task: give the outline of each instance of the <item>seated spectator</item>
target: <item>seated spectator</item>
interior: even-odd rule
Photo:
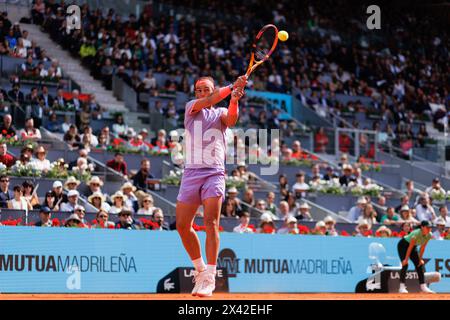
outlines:
[[[318,221],[315,225],[315,227],[312,232],[313,234],[318,235],[322,235],[322,236],[326,235],[327,230],[326,225],[324,221]]]
[[[364,179],[362,176],[362,172],[361,168],[358,167],[353,170],[353,176],[349,180],[358,186],[363,186],[364,184]]]
[[[285,221],[285,225],[282,228],[278,229],[277,233],[280,234],[299,234],[299,232],[297,224],[297,219],[294,217],[290,216],[289,215]]]
[[[276,215],[277,210],[277,206],[275,204],[275,193],[271,191],[267,193],[266,202],[266,210],[267,210],[273,213],[272,214]]]
[[[70,105],[74,107],[76,111],[80,111],[82,108],[83,103],[82,102],[79,97],[80,93],[79,90],[75,89],[72,92],[72,98],[66,102],[66,105]]]
[[[126,209],[128,210],[131,209],[125,206],[126,196],[123,195],[122,191],[118,191],[113,195],[111,197],[112,205],[109,210],[108,212],[111,214],[117,214],[123,210]]]
[[[327,181],[331,181],[333,178],[337,178],[338,177],[334,172],[333,168],[329,166],[329,167],[326,168],[326,172],[323,178],[323,180]]]
[[[360,217],[356,220],[356,223],[358,223],[363,220],[369,223],[369,229],[372,229],[372,225],[377,223],[376,218],[376,212],[373,207],[372,204],[368,203],[367,203],[362,211],[362,213]]]
[[[396,213],[397,212],[401,212],[400,211],[403,206],[409,206],[410,197],[407,195],[403,195],[400,200],[401,200],[401,201],[400,205],[395,208]]]
[[[379,196],[377,202],[377,206],[375,206],[375,209],[377,213],[377,217],[376,218],[379,223],[383,217],[386,213],[388,208],[387,209],[386,202],[386,197],[382,196]]]
[[[133,151],[138,152],[147,152],[149,151],[149,147],[144,143],[143,138],[141,135],[135,135],[127,144],[127,148]]]
[[[22,187],[23,195],[26,200],[31,204],[33,208],[39,208],[40,204],[38,196],[36,194],[34,185],[31,181],[27,180],[23,182]]]
[[[323,220],[326,226],[326,232],[325,234],[329,236],[337,236],[339,235],[335,228],[336,222],[331,216],[328,216]]]
[[[158,227],[160,228],[155,228],[152,230],[161,231],[169,231],[170,229],[168,224],[164,221],[164,217],[163,212],[161,208],[155,208],[154,212],[152,216],[152,221],[160,226]]]
[[[43,171],[44,173],[48,172],[51,168],[50,160],[46,159],[47,152],[43,146],[39,146],[36,150],[35,156],[36,154],[36,156],[31,163],[32,163],[33,167],[37,170]]]
[[[107,211],[103,210],[99,210],[96,214],[96,217],[95,222],[92,227],[95,228],[106,228],[108,229],[113,228],[115,227],[115,223],[111,221],[107,220],[109,219],[109,215]]]
[[[16,158],[11,155],[7,153],[7,144],[5,143],[0,143],[0,163],[4,164],[7,168],[9,168],[13,166],[17,160],[16,159]]]
[[[233,187],[232,187],[228,189],[226,199],[225,197],[225,202],[228,198],[234,201],[236,205],[237,215],[241,215],[240,214],[243,210],[241,204],[241,199],[238,198],[238,192],[237,188]]]
[[[438,240],[444,240],[444,235],[446,227],[446,222],[440,217],[435,220],[436,230],[432,233],[433,239]]]
[[[152,216],[155,210],[153,197],[151,195],[147,195],[142,199],[141,204],[141,205],[138,211],[137,212],[138,215],[145,215]]]
[[[315,144],[315,152],[320,153],[326,153],[327,148],[329,141],[328,137],[325,132],[325,129],[322,127],[320,127],[318,131],[315,135],[315,140],[314,138]]]
[[[63,185],[61,181],[55,181],[52,186],[52,190],[55,195],[55,199],[57,204],[59,205],[64,202],[68,202],[67,194],[65,193],[63,189]]]
[[[153,146],[153,151],[158,152],[168,152],[168,151],[170,147],[170,143],[169,139],[167,139],[166,131],[164,129],[160,129],[158,132],[157,137],[153,139],[152,139],[151,143]]]
[[[21,90],[20,92],[20,84],[16,83],[13,86],[12,91],[11,89],[8,93],[9,100],[10,99],[14,105],[19,106],[23,105],[25,102],[25,96]]]
[[[69,218],[65,221],[64,226],[67,227],[76,228],[80,228],[84,227],[81,221],[81,220],[77,214],[73,213],[73,214],[69,216]]]
[[[367,221],[368,220],[362,219],[358,222],[358,224],[356,228],[356,232],[355,236],[358,237],[366,237],[370,236],[371,226],[372,224]]]
[[[77,178],[73,176],[69,176],[65,182],[64,184],[64,188],[70,191],[71,190],[77,190],[78,186],[82,183],[80,181],[76,179]]]
[[[339,178],[339,182],[341,185],[342,186],[348,186],[349,183],[353,180],[354,180],[354,176],[352,176],[353,169],[351,165],[347,164],[344,164],[342,168],[343,168],[343,175]]]
[[[277,211],[277,215],[280,220],[286,220],[288,216],[291,216],[289,205],[287,201],[280,201],[279,206]]]
[[[17,141],[16,130],[12,124],[12,116],[9,114],[5,114],[3,117],[3,123],[1,127],[0,128],[0,137],[3,138],[12,138],[14,137]]]
[[[400,211],[400,222],[408,222],[412,224],[413,225],[418,225],[421,223],[413,217],[410,208],[406,205],[402,207]]]
[[[50,115],[48,120],[45,125],[45,128],[49,131],[53,133],[62,133],[62,123],[59,121],[55,112],[52,112]]]
[[[435,220],[436,218],[435,212],[434,209],[430,203],[430,198],[427,196],[421,196],[419,200],[419,204],[415,207],[416,211],[416,216],[419,221],[421,221],[426,220],[431,222]]]
[[[97,150],[107,150],[109,144],[105,135],[104,134],[100,134],[98,138],[98,145],[96,147]]]
[[[10,200],[7,203],[8,210],[9,209],[22,210],[29,211],[27,210],[32,210],[33,208],[30,202],[26,200],[26,199],[23,195],[22,187],[20,185],[16,185],[13,189],[13,191],[14,197]]]
[[[93,134],[92,129],[92,128],[88,126],[86,127],[85,127],[83,133],[80,138],[82,143],[83,145],[84,143],[82,142],[87,140],[84,140],[85,136],[91,147],[95,147],[98,145],[98,141],[97,137]]]
[[[5,209],[8,205],[8,201],[12,200],[14,197],[14,193],[9,188],[10,181],[9,177],[5,175],[1,175],[0,178],[0,207]]]
[[[102,192],[97,191],[95,192],[93,192],[88,198],[88,202],[94,207],[96,211],[103,210],[104,210],[111,214],[111,207],[106,201],[105,197]]]
[[[316,164],[312,166],[311,171],[311,180],[314,179],[318,179],[323,180],[324,177],[323,176],[320,172],[320,166],[317,164]]]
[[[69,146],[71,150],[77,149],[81,147],[81,139],[78,133],[78,130],[76,126],[72,124],[73,125],[70,125],[69,129],[65,134],[63,138],[64,140]]]
[[[22,140],[30,140],[34,141],[42,139],[42,138],[40,130],[34,127],[34,122],[33,118],[28,118],[25,123],[25,128],[20,131],[19,135]]]
[[[301,172],[296,174],[296,183],[293,185],[292,190],[292,191],[297,199],[306,197],[306,193],[310,188],[310,187],[305,181],[305,173],[303,172]]]
[[[257,233],[274,234],[276,233],[276,228],[274,223],[271,217],[263,214],[261,217],[261,221],[258,230],[257,228]]]
[[[387,238],[391,237],[392,233],[392,231],[387,227],[383,225],[377,229],[375,234],[376,234],[377,237],[382,237]]]
[[[445,222],[445,225],[448,229],[450,226],[450,219],[448,216],[448,209],[446,205],[443,205],[439,207],[439,215],[436,219],[435,221],[437,221],[437,219],[441,219],[441,220]]]
[[[102,180],[97,176],[93,176],[87,183],[88,187],[89,187],[88,196],[91,195],[96,192],[103,194],[101,188],[104,184]]]
[[[106,139],[106,145],[110,145],[112,140],[111,141],[110,130],[108,126],[104,126],[106,127],[103,127],[101,131],[101,135],[104,135]]]
[[[253,229],[249,227],[250,218],[250,214],[247,212],[245,211],[241,213],[240,220],[240,224],[237,226],[233,228],[233,232],[238,233],[254,233],[254,231]]]
[[[408,180],[405,183],[406,190],[405,192],[408,197],[409,197],[408,202],[409,200],[409,199],[413,199],[416,193],[414,186],[414,182],[412,180]],[[402,204],[404,205],[408,204],[409,206],[409,203],[410,202]]]
[[[441,193],[445,195],[446,194],[445,190],[441,187],[440,180],[439,178],[434,178],[432,181],[432,186],[428,187],[425,191],[431,198],[432,194],[432,191]]]
[[[136,194],[135,193],[137,189],[132,183],[128,182],[126,182],[123,186],[122,184],[121,190],[123,193],[127,198],[126,202],[126,206],[129,208],[133,208],[133,211],[137,211],[139,207],[138,199]]]
[[[122,175],[127,176],[128,172],[127,169],[127,165],[125,161],[124,162],[124,157],[122,153],[118,152],[115,155],[114,159],[107,161],[106,165],[116,171],[121,173]]]
[[[40,221],[39,221],[36,223],[35,224],[36,227],[52,227],[53,225],[51,218],[51,212],[50,208],[46,207],[42,207],[39,211],[39,215]]]
[[[67,202],[62,202],[60,209],[63,212],[74,212],[76,206],[78,205],[79,193],[77,190],[70,190],[67,194]]]
[[[237,211],[237,203],[235,200],[228,198],[226,198],[222,205],[221,216],[224,217],[236,217],[238,216]]]
[[[313,219],[310,212],[311,207],[308,205],[309,204],[305,202],[300,205],[298,215],[295,216],[297,220],[299,220],[312,221]]]
[[[147,182],[148,179],[154,179],[154,177],[150,172],[150,160],[144,158],[141,162],[141,166],[139,171],[137,172],[133,178],[133,183],[137,188],[137,189],[145,191],[149,188],[149,186]]]
[[[379,222],[388,226],[393,225],[398,225],[400,222],[400,217],[396,214],[394,209],[393,207],[389,207],[387,210],[385,216],[384,214]]]
[[[116,224],[116,228],[123,229],[134,230],[138,230],[143,228],[141,222],[137,221],[132,218],[132,212],[128,210],[124,210],[119,213],[119,220]]]
[[[112,126],[112,134],[116,137],[123,138],[121,139],[126,139],[127,137],[128,126],[124,123],[124,119],[122,114],[118,114],[116,117],[114,124]]]
[[[54,192],[52,191],[47,191],[44,197],[44,200],[41,206],[41,208],[44,207],[48,208],[52,211],[59,211],[59,204],[57,204]]]
[[[367,201],[365,197],[359,197],[357,201],[356,206],[352,207],[349,212],[348,217],[348,219],[352,222],[356,222],[362,214],[364,209],[367,204]]]
[[[150,90],[155,89],[157,88],[157,84],[156,79],[153,74],[152,70],[149,70],[142,81],[142,87],[141,85],[142,91],[150,92]]]
[[[412,223],[410,222],[403,222],[400,227],[401,232],[400,230],[398,237],[402,237],[408,234],[413,230]]]

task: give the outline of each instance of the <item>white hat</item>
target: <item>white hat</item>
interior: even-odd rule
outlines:
[[[105,200],[105,199],[104,195],[100,192],[96,191],[98,192],[95,192],[88,197],[88,201],[91,203],[92,203],[92,199],[97,197],[101,198],[102,202],[106,201]]]
[[[358,197],[357,204],[367,204],[367,201],[365,197],[360,197],[359,199]]]
[[[136,191],[137,188],[131,183],[130,182],[126,182],[126,183],[122,185],[121,189],[122,193],[124,189],[131,188],[133,193],[135,191]]]
[[[78,215],[74,213],[75,214],[70,215],[65,222],[66,223],[72,220],[74,220],[80,223],[81,221],[81,220]]]
[[[310,209],[311,207],[307,204],[309,203],[303,202],[300,206],[299,208],[302,209]]]
[[[80,185],[81,182],[78,180],[73,176],[69,176],[67,180],[65,181],[64,186],[66,189],[68,185],[68,184],[75,183],[77,186]]]
[[[128,197],[124,195],[122,191],[117,191],[116,193],[111,196],[111,200],[114,204],[115,198],[120,198],[120,197],[122,198],[124,202],[128,199]]]
[[[172,130],[171,132],[170,130],[169,136],[174,137],[178,137],[179,135],[177,131],[176,130]]]
[[[401,207],[400,212],[405,211],[409,211],[410,209],[408,205],[405,205]]]
[[[379,227],[376,232],[377,233],[385,231],[386,232],[389,234],[389,237],[392,233],[392,231],[387,227],[383,225],[384,226]]]
[[[64,186],[63,185],[61,181],[55,181],[53,184],[53,188],[56,188]]]
[[[143,132],[148,134],[148,130],[145,128],[143,128],[138,132],[141,133]]]
[[[263,213],[260,218],[261,222],[272,222],[273,220],[271,214],[266,212],[267,213]]]
[[[76,190],[70,190],[67,195],[67,197],[75,196],[79,196],[79,192]]]
[[[238,193],[238,191],[236,187],[232,187],[228,189],[228,193]]]
[[[359,222],[358,227],[365,225],[365,226],[369,226],[369,222],[365,219],[363,219]]]
[[[75,211],[80,209],[84,211],[85,211],[85,208],[81,205],[76,205],[74,208]]]
[[[328,216],[323,220],[325,223],[331,222],[336,223],[336,221],[332,218],[334,217]]]
[[[315,226],[315,228],[326,227],[326,225],[324,221],[318,221]]]
[[[103,181],[97,176],[93,176],[88,182],[87,184],[90,185],[93,183],[97,183],[101,186],[103,186]]]
[[[287,224],[292,223],[296,223],[297,221],[297,219],[295,217],[291,216],[289,216],[286,220],[286,222]]]
[[[435,225],[444,225],[445,227],[446,223],[445,220],[441,217],[437,218],[435,221]]]

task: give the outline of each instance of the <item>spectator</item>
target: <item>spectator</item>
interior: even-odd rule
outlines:
[[[49,191],[45,193],[44,200],[41,206],[41,208],[47,208],[52,211],[59,211],[59,206],[56,201],[55,195],[53,191]]]
[[[8,137],[12,138],[14,137],[17,141],[16,130],[12,124],[12,116],[9,114],[5,114],[3,117],[3,123],[1,127],[0,128],[0,137]]]
[[[338,233],[335,228],[336,222],[331,216],[327,216],[323,221],[324,221],[326,227],[326,231],[325,234],[329,236],[338,236]]]
[[[13,193],[14,195],[12,199],[7,202],[7,205],[8,209],[23,210],[27,211],[33,209],[31,203],[24,198],[23,194],[22,187],[18,185],[16,185],[13,189]]]
[[[115,227],[115,226],[114,222],[107,220],[109,219],[109,215],[107,211],[101,209],[96,213],[96,217],[95,222],[93,225],[93,228],[105,228],[110,229]]]
[[[235,200],[228,198],[223,201],[221,213],[222,217],[236,217],[238,216],[237,211],[237,203]]]
[[[111,214],[113,213],[111,210],[111,206],[107,203],[104,194],[99,191],[94,191],[88,198],[88,202],[94,207],[96,212],[100,210],[104,210]]]
[[[410,222],[403,222],[400,227],[401,231],[400,230],[399,236],[403,237],[405,235],[409,234],[412,230],[412,223]]]
[[[363,219],[361,219],[358,223],[357,227],[356,228],[356,232],[355,236],[358,237],[368,237],[370,234],[371,225],[367,220]]]
[[[444,235],[446,227],[446,222],[440,217],[435,220],[435,224],[437,228],[432,234],[434,240],[444,240]]]
[[[294,217],[290,216],[289,215],[285,221],[285,226],[281,228],[276,232],[279,234],[299,234],[298,226],[297,225],[297,219]]]
[[[141,204],[141,205],[138,211],[137,212],[138,215],[145,215],[152,216],[155,210],[153,197],[151,195],[147,195],[142,199]]]
[[[316,179],[323,180],[323,176],[320,172],[320,168],[318,164],[316,164],[312,166],[311,171],[311,180]]]
[[[8,206],[8,202],[14,198],[14,193],[10,190],[9,189],[9,177],[5,175],[1,175],[0,178],[0,207],[3,208],[7,208]]]
[[[92,147],[96,147],[98,145],[98,141],[97,137],[93,134],[92,129],[91,127],[87,126],[84,129],[83,133],[80,138],[82,142],[84,141],[88,141],[90,146]],[[87,140],[83,140],[85,139],[85,135]]]
[[[149,147],[144,143],[143,138],[141,135],[135,135],[127,144],[127,148],[133,151],[138,152],[147,152],[149,151]]]
[[[247,188],[246,190],[245,188],[244,195],[242,201],[242,202],[251,207],[256,207],[256,200],[254,196],[254,192],[251,188]]]
[[[50,208],[46,207],[42,207],[39,211],[39,215],[40,221],[39,221],[36,223],[35,224],[36,227],[52,227],[53,225],[51,218],[51,212]]]
[[[158,152],[168,152],[168,151],[170,147],[170,142],[167,138],[167,135],[165,130],[164,129],[160,129],[158,132],[157,137],[153,139],[152,139],[151,143],[153,146],[153,151]]]
[[[348,185],[354,178],[352,175],[352,173],[353,169],[351,165],[347,164],[343,164],[342,169],[343,167],[343,175],[339,178],[339,182],[341,185],[342,186],[348,186]]]
[[[83,226],[81,220],[77,214],[74,213],[70,215],[69,218],[65,221],[64,226],[67,227],[75,228],[79,228]]]
[[[103,194],[101,188],[104,184],[102,180],[97,176],[93,176],[87,183],[88,187],[89,187],[89,191],[87,195],[91,195],[96,192]]]
[[[124,210],[119,213],[119,220],[116,224],[116,228],[123,229],[133,230],[137,230],[142,229],[142,225],[140,222],[136,221],[132,218],[132,212],[128,210]]]
[[[292,147],[292,153],[291,157],[295,159],[301,160],[305,154],[302,149],[300,141],[297,140],[293,142]]]
[[[392,233],[392,231],[387,227],[383,225],[377,229],[376,233],[375,233],[377,237],[382,237],[387,238],[391,237]]]
[[[33,118],[28,118],[25,123],[25,128],[21,130],[19,134],[22,140],[31,140],[33,141],[42,139],[41,133],[40,130],[34,127],[34,122]]]
[[[305,202],[301,204],[299,208],[299,212],[295,219],[299,220],[312,221],[313,219],[310,212],[311,207],[308,205],[309,204]]]
[[[45,128],[49,131],[53,133],[62,133],[62,125],[60,121],[59,121],[55,112],[51,112],[53,113],[50,113],[49,119],[45,125]]]
[[[77,190],[77,189],[81,182],[78,180],[73,176],[69,176],[65,182],[64,184],[64,188],[70,191],[71,190]]]
[[[128,126],[124,123],[124,119],[122,114],[118,114],[116,117],[114,124],[112,126],[112,132],[115,137],[119,137],[124,139],[128,138],[127,137]]]
[[[125,161],[124,162],[124,157],[122,153],[121,152],[117,152],[115,155],[114,159],[107,161],[106,165],[116,171],[121,173],[122,175],[127,176],[128,172],[127,169],[127,165]]]
[[[52,186],[52,191],[54,192],[55,196],[56,203],[59,205],[64,202],[68,202],[67,194],[63,191],[63,185],[61,181],[55,181]]]
[[[401,197],[401,201],[400,205],[395,208],[396,213],[397,212],[401,212],[400,211],[403,206],[409,206],[409,202],[410,198],[408,195],[404,195]]]
[[[70,124],[69,130],[65,133],[63,138],[64,140],[69,146],[71,150],[77,149],[81,147],[81,139],[78,133],[78,130],[76,126],[72,124],[71,126]]]
[[[412,199],[414,196],[416,192],[414,188],[414,182],[411,180],[407,180],[405,183],[406,190],[405,192],[406,194],[409,198],[407,203],[401,204],[404,205],[409,204],[409,199]]]
[[[150,160],[146,159],[141,160],[141,166],[139,171],[137,172],[133,178],[133,182],[134,186],[136,186],[138,190],[141,190],[146,191],[148,188],[148,179],[154,179],[154,177],[150,172],[151,165],[150,164]]]
[[[357,202],[356,205],[357,206],[352,207],[349,212],[348,219],[352,222],[356,222],[362,214],[364,209],[367,204],[367,199],[366,201],[365,197],[360,197]]]
[[[235,214],[240,215],[241,211],[242,213],[241,200],[236,196],[238,195],[238,191],[237,188],[233,187],[230,187],[227,192],[227,198],[226,196],[225,201],[228,199],[230,199],[234,201],[236,205],[236,209],[237,213]]]
[[[2,163],[8,168],[12,167],[15,163],[17,160],[13,156],[8,153],[7,152],[7,144],[5,143],[0,143],[0,163]]]
[[[326,153],[329,140],[325,132],[325,129],[322,127],[320,127],[318,131],[315,135],[315,152],[320,153]]]
[[[241,213],[240,219],[240,223],[238,226],[234,227],[233,232],[238,233],[254,233],[254,231],[253,229],[249,227],[250,218],[250,214],[247,212],[245,211]]]
[[[35,187],[34,184],[30,181],[27,180],[23,182],[22,187],[23,195],[27,202],[29,202],[33,208],[37,208],[40,207],[40,203],[35,191]]]
[[[329,166],[329,167],[326,168],[326,173],[323,178],[323,180],[328,181],[332,181],[334,177],[335,178],[337,177],[335,173],[334,172],[333,168]]]
[[[446,193],[445,191],[441,186],[439,178],[434,178],[432,181],[432,186],[428,187],[425,191],[431,198],[432,194],[433,191],[441,193],[445,195]]]
[[[362,212],[362,214],[356,221],[356,223],[358,223],[363,220],[367,222],[369,225],[369,229],[372,229],[372,225],[377,223],[376,218],[376,212],[373,207],[372,204],[368,203],[367,203],[364,208]]]
[[[436,218],[435,211],[434,213],[434,208],[431,206],[429,197],[423,196],[419,198],[419,203],[416,207],[416,216],[419,221],[421,221],[426,220],[431,222],[435,220]]]
[[[280,201],[277,213],[278,218],[281,220],[286,220],[288,216],[292,216],[291,215],[289,208],[289,205],[287,201]]]
[[[285,197],[289,191],[289,186],[288,182],[287,177],[285,174],[281,174],[279,177],[279,181],[280,195],[281,197]]]
[[[46,159],[47,152],[43,146],[39,146],[36,150],[36,156],[31,163],[36,170],[39,170],[45,173],[49,171],[51,168],[50,160]]]
[[[271,191],[267,193],[266,202],[266,210],[270,211],[272,214],[276,215],[277,211],[277,207],[275,204],[275,193]]]
[[[113,195],[111,197],[112,205],[109,210],[108,212],[111,214],[117,214],[123,210],[128,209],[126,210],[130,209],[125,206],[126,196],[123,195],[122,191],[118,191]]]
[[[406,222],[410,223],[414,225],[418,225],[421,223],[412,216],[410,208],[406,205],[402,207],[400,211],[400,222]]]
[[[154,229],[152,230],[163,231],[169,231],[170,229],[168,224],[164,220],[164,216],[162,211],[161,208],[155,208],[155,209],[152,216],[152,221],[159,225],[159,228]]]
[[[127,198],[125,202],[127,207],[129,208],[133,208],[133,211],[138,211],[139,207],[138,199],[135,193],[137,189],[134,185],[129,182],[126,182],[123,186],[122,184],[121,190],[123,193]]]
[[[70,190],[67,195],[67,202],[63,202],[60,207],[61,211],[64,212],[74,212],[76,206],[78,205],[79,193],[77,190]]]
[[[261,220],[259,228],[257,229],[257,233],[274,234],[276,233],[276,228],[274,223],[270,216],[267,216],[263,214],[261,217]]]
[[[327,230],[326,225],[324,221],[318,221],[315,226],[314,231],[313,229],[313,234],[318,235],[322,235],[322,236],[326,235]]]
[[[306,197],[306,192],[310,189],[309,185],[305,182],[305,173],[303,172],[301,172],[296,174],[296,183],[293,185],[292,190],[295,195],[296,198],[302,198]]]
[[[393,225],[398,225],[400,222],[400,217],[395,213],[395,209],[392,207],[388,207],[388,208],[385,215],[383,215],[380,221],[380,223],[381,223],[388,226]]]
[[[446,227],[449,228],[450,228],[450,219],[448,216],[448,209],[446,205],[443,205],[439,207],[439,217],[434,221],[437,221],[437,219],[442,219],[440,220],[444,221]],[[435,223],[436,225],[436,222]]]

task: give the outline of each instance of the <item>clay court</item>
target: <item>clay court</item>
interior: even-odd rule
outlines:
[[[267,293],[261,294],[249,293],[229,294],[219,293],[210,298],[195,298],[188,294],[0,294],[0,300],[450,300],[450,294],[413,294],[363,294],[341,293],[318,293],[296,294],[288,293],[284,294],[278,293]]]

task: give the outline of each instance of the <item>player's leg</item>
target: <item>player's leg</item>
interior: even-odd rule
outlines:
[[[420,260],[419,255],[417,251],[417,247],[413,247],[415,248],[411,251],[410,258],[415,266],[416,271],[418,275],[420,286],[421,291],[427,293],[433,293],[433,291],[429,289],[425,283],[425,276],[424,278],[425,270],[424,265],[419,266]]]
[[[183,244],[188,254],[193,261],[197,259],[201,258],[201,253],[200,242],[196,232],[193,228],[193,223],[197,210],[199,206],[196,204],[188,204],[183,202],[177,201],[176,210],[176,227],[179,234],[181,238]]]
[[[219,232],[219,228],[220,214],[222,202],[222,195],[217,197],[212,197],[208,198],[203,201],[204,213],[204,222],[206,234],[206,243],[205,247],[207,260],[207,268],[206,272],[202,273],[200,281],[202,282],[197,292],[197,296],[204,297],[211,296],[215,288],[216,266],[220,243]]]
[[[406,266],[402,266],[402,268],[400,272],[400,282],[399,293],[408,293],[405,282],[407,270],[408,268],[408,264],[404,265]],[[406,240],[402,239],[398,243],[397,247],[399,256],[401,262],[405,259],[409,244]]]

